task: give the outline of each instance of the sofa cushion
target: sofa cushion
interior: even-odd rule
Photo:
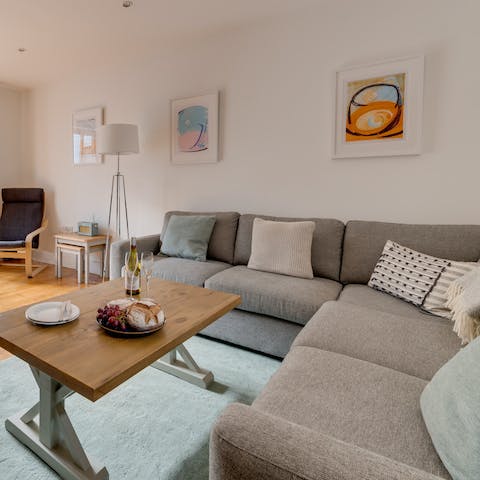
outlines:
[[[312,265],[314,276],[324,277],[335,280],[339,280],[339,276],[342,252],[342,243],[344,231],[344,225],[341,221],[332,219],[306,218],[288,218],[249,214],[245,214],[240,216],[236,241],[234,263],[237,265],[247,265],[251,254],[251,247],[253,224],[255,218],[260,218],[268,220],[288,222],[305,221],[313,221],[316,227],[313,235],[312,248]]]
[[[411,304],[382,292],[373,289],[364,284],[351,284],[344,287],[338,299],[341,302],[345,302],[366,307],[383,312],[414,318],[425,320],[438,321],[445,321],[439,317],[425,312]]]
[[[214,425],[210,439],[210,451],[209,480],[216,480],[384,480],[441,480],[439,476],[434,476],[426,472],[349,443],[344,442],[323,433],[295,424],[240,403],[232,403],[224,410]]]
[[[425,422],[437,451],[454,479],[459,480],[479,479],[480,473],[480,417],[478,413],[480,402],[479,380],[480,376],[480,338],[477,338],[462,350],[443,367],[437,373],[421,395],[421,408]]]
[[[303,327],[295,323],[277,318],[236,309],[234,309],[217,320],[200,332],[200,334],[208,337],[218,339],[236,345],[277,357],[284,358],[287,354],[295,338]]]
[[[396,297],[420,307],[444,270],[449,264],[448,260],[442,259],[424,254],[398,244],[389,240],[386,244],[370,278],[367,286]]]
[[[255,218],[252,235],[252,252],[247,266],[252,269],[304,278],[313,279],[311,260],[311,249],[313,233],[316,225],[312,222],[276,222]]]
[[[475,262],[480,258],[480,225],[418,225],[362,221],[351,221],[346,224],[343,252],[341,279],[342,283],[367,283],[388,239],[428,255],[451,260]]]
[[[432,289],[426,297],[422,306],[422,309],[432,314],[451,319],[452,317],[452,311],[446,306],[448,299],[447,292],[452,283],[464,276],[473,270],[480,267],[480,263],[476,262],[461,262],[451,261],[450,263],[441,274]]]
[[[367,361],[427,380],[431,379],[436,372],[459,351],[461,344],[460,340],[452,330],[451,322],[441,321],[424,321],[416,318],[394,315],[342,302],[326,302],[295,339],[293,346],[308,346],[330,351]]]
[[[210,277],[204,284],[208,288],[237,294],[242,297],[242,303],[238,308],[243,310],[267,315],[287,320],[304,326],[325,301],[336,299],[342,287],[338,282],[322,278],[306,279],[252,270],[244,266],[236,266]]]
[[[153,276],[162,279],[203,287],[206,279],[219,272],[232,267],[229,264],[221,262],[209,260],[205,262],[199,262],[194,260],[170,257],[160,255],[154,258]]]
[[[169,220],[162,242],[161,249],[161,253],[170,256],[190,259],[200,261],[206,261],[207,250],[209,242],[216,219],[215,216],[209,215],[182,216],[172,215]]]
[[[314,348],[297,346],[292,349],[285,359],[281,367],[274,375],[258,398],[253,402],[253,408],[333,437],[446,479],[451,478],[436,453],[422,418],[419,400],[427,381],[387,368],[343,355]]]
[[[208,246],[207,258],[233,264],[235,243],[237,231],[238,221],[240,214],[236,212],[199,212],[177,211],[170,211],[165,214],[161,237],[163,239],[169,220],[172,215],[214,215],[216,220]]]

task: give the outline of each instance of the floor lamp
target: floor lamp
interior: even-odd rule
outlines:
[[[138,126],[130,124],[107,124],[96,129],[96,150],[97,154],[117,155],[117,171],[112,178],[108,219],[107,236],[102,277],[105,281],[107,269],[107,262],[109,257],[110,239],[110,230],[112,223],[112,210],[115,205],[114,218],[116,236],[121,238],[122,208],[122,203],[126,222],[126,229],[127,237],[130,238],[128,215],[127,200],[126,196],[124,175],[120,173],[120,155],[139,153],[138,138]]]

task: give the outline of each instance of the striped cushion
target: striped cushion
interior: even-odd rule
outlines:
[[[433,314],[447,318],[452,318],[452,311],[445,306],[447,299],[446,293],[451,283],[473,270],[473,269],[478,268],[480,264],[475,262],[463,262],[451,261],[450,263],[441,274],[431,291],[426,297],[422,308],[426,311]]]
[[[432,289],[443,270],[451,263],[447,260],[441,259],[420,253],[389,240],[386,243],[381,256],[376,265],[368,284],[372,288],[402,299],[419,307],[423,305],[425,298]]]

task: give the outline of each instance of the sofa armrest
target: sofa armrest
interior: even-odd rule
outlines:
[[[130,240],[119,240],[112,243],[110,249],[110,263],[109,274],[110,280],[120,278],[125,259],[125,253],[130,249]],[[137,244],[137,250],[139,255],[145,251],[152,251],[155,255],[159,253],[160,249],[160,234],[155,234],[136,238]]]
[[[222,414],[217,421],[211,433],[210,446],[210,480],[257,480],[262,479],[279,480],[441,480],[439,477],[398,462],[375,453],[285,420],[259,411],[254,408],[239,404],[231,404]]]

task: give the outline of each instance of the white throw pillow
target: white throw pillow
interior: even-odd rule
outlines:
[[[253,223],[251,255],[248,264],[248,268],[258,270],[304,278],[313,279],[313,274],[311,259],[311,250],[315,223],[311,221],[289,222],[272,221],[255,218]]]
[[[451,261],[450,263],[441,274],[432,289],[426,297],[422,307],[427,312],[443,317],[451,319],[452,317],[452,311],[446,306],[447,298],[447,290],[454,281],[462,277],[474,269],[478,268],[480,264],[476,262],[465,262]]]
[[[431,291],[440,275],[450,263],[448,260],[437,258],[421,253],[388,240],[385,245],[382,254],[377,263],[368,284],[372,288],[399,298],[420,307],[422,306],[427,295]]]

